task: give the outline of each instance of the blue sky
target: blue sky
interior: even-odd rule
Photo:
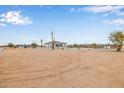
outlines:
[[[0,9],[0,45],[8,44],[10,42],[17,44],[29,44],[35,41],[36,42],[40,44],[40,41],[42,38],[44,43],[50,41],[51,39],[51,30],[53,30],[55,36],[57,41],[61,41],[69,43],[67,44],[72,44],[76,43],[80,44],[89,43],[109,43],[108,38],[109,34],[113,31],[118,30],[124,30],[124,6],[78,6],[80,5],[72,6],[65,5],[63,6],[44,6],[40,5],[34,6],[2,6],[1,4]]]

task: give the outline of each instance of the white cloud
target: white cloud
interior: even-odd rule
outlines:
[[[5,27],[6,25],[2,23],[0,23],[0,27]]]
[[[79,12],[83,11],[83,8],[79,7],[81,8],[70,8],[69,11],[72,12]]]
[[[22,25],[31,24],[32,22],[29,17],[26,17],[21,14],[21,11],[10,11],[8,12],[0,15],[0,18],[1,16],[0,22],[6,23],[10,23],[16,25]]]
[[[79,12],[83,11],[83,8],[77,8],[78,13]]]
[[[86,11],[85,12],[93,13],[97,14],[95,13],[99,13],[103,14],[103,17],[105,17],[111,14],[114,14],[120,16],[124,16],[124,10],[123,12],[124,8],[124,5],[98,5],[94,6],[90,6],[82,7],[75,8],[73,7],[68,10],[71,12],[76,12],[74,13],[82,12]]]
[[[104,20],[103,23],[114,25],[121,26],[119,25],[124,25],[124,19],[116,19],[112,20]]]
[[[119,5],[121,6],[117,5],[119,6],[113,6],[109,5],[107,6],[103,5],[105,6],[95,6],[85,7],[84,10],[88,12],[99,13],[115,13],[117,15],[124,15],[124,12],[120,11],[123,9],[124,9],[124,6]]]
[[[54,6],[50,5],[39,5],[39,7],[43,8],[50,9]]]
[[[75,11],[75,8],[70,8],[70,11],[73,12]]]

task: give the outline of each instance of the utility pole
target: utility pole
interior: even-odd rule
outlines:
[[[53,34],[53,30],[51,33],[52,41],[52,50],[54,50],[55,42],[55,38]]]
[[[43,39],[41,39],[41,48],[43,45]]]

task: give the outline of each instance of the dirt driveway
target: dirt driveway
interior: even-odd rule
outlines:
[[[56,50],[54,51],[46,49],[29,49],[31,48],[24,49],[18,48],[16,49],[6,49],[3,54],[3,55],[0,59],[0,87],[58,87],[87,87],[124,87],[124,53],[111,52],[103,51],[86,51]]]

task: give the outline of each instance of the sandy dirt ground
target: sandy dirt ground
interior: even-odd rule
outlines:
[[[1,53],[0,54],[0,87],[8,87],[13,88],[11,87],[33,88],[37,87],[38,88],[45,88],[43,87],[52,88],[79,88],[96,87],[100,88],[101,87],[105,87],[109,88],[114,87],[124,87],[124,52],[118,53],[119,52],[105,51],[84,50],[77,51],[79,50],[56,50],[54,51],[46,49],[33,49],[29,48],[25,49],[21,48],[16,48],[18,49],[6,49]]]

